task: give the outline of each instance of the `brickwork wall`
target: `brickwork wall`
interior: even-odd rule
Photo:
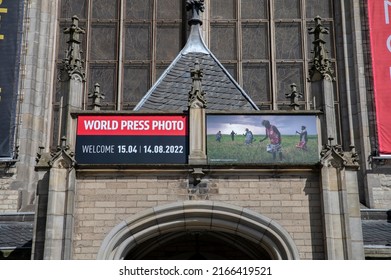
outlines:
[[[311,175],[306,178],[274,178],[258,176],[224,176],[210,177],[207,184],[207,188],[198,195],[188,189],[188,180],[184,177],[135,177],[111,179],[79,179],[76,188],[74,245],[74,259],[95,259],[102,242],[109,231],[124,219],[138,212],[155,206],[190,199],[205,199],[224,202],[248,208],[272,219],[281,224],[291,235],[298,247],[301,259],[324,259],[324,253],[319,187],[318,179]]]
[[[0,213],[5,213],[16,212],[18,207],[18,202],[19,194],[18,190],[14,190],[10,188],[11,183],[14,181],[15,177],[13,173],[6,172],[2,169],[0,172]]]
[[[12,213],[17,212],[18,204],[18,191],[16,190],[4,189],[0,189],[0,213]]]
[[[154,177],[149,178],[137,177],[131,178],[121,178],[110,180],[95,179],[89,180],[82,180],[77,183],[75,203],[76,208],[75,213],[75,220],[74,255],[75,259],[95,259],[100,246],[107,233],[116,225],[126,218],[138,212],[158,205],[187,199],[187,181],[183,178],[176,178],[166,179]]]
[[[255,211],[276,221],[289,232],[298,247],[301,259],[324,259],[323,230],[322,222],[320,188],[317,177],[301,178],[278,178],[272,179],[267,176],[241,177],[226,179],[222,178],[213,181],[218,191],[217,195],[210,195],[211,200],[222,201],[248,208]]]

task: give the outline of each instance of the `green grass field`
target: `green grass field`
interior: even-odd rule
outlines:
[[[270,143],[268,139],[260,143],[259,140],[264,138],[264,135],[254,135],[255,141],[249,145],[244,144],[244,135],[236,135],[234,141],[232,141],[230,135],[223,135],[221,142],[215,141],[215,135],[207,135],[207,152],[210,163],[218,164],[229,163],[247,163],[251,164],[258,163],[274,163],[272,154],[266,151],[266,146]],[[308,136],[308,140],[307,144],[308,150],[304,151],[296,147],[299,141],[299,135],[282,135],[282,148],[283,160],[279,161],[278,155],[276,162],[287,163],[310,164],[314,164],[319,161],[318,140],[316,135]]]

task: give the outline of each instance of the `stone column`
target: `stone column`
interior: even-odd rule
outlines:
[[[322,194],[323,210],[325,234],[326,254],[328,259],[364,259],[363,238],[362,234],[359,197],[358,192],[357,172],[359,167],[357,154],[353,152],[344,152],[339,145],[326,145],[321,154],[322,156],[321,162],[323,166],[321,172]]]
[[[64,228],[66,219],[67,198],[68,182],[70,181],[63,179],[68,177],[69,168],[72,166],[71,161],[66,159],[66,157],[61,156],[54,161],[50,170],[49,181],[48,203],[47,214],[47,221],[46,226],[44,258],[46,260],[55,260],[64,259],[64,252],[65,248],[64,244],[65,238],[65,232],[66,228]]]
[[[71,258],[72,248],[73,215],[74,207],[74,193],[76,178],[74,166],[75,162],[73,158],[76,139],[76,128],[77,120],[72,118],[71,113],[74,110],[78,110],[82,109],[82,103],[85,74],[81,59],[80,40],[79,35],[85,32],[78,25],[79,19],[74,16],[70,27],[64,30],[64,34],[69,34],[68,49],[65,59],[63,61],[63,76],[66,80],[62,83],[63,87],[63,96],[64,104],[62,109],[60,130],[62,135],[61,142],[58,146],[56,152],[50,153],[44,153],[41,151],[38,155],[36,169],[42,178],[46,178],[39,187],[42,197],[38,200],[38,204],[37,208],[40,212],[35,226],[36,230],[34,244],[37,249],[36,259],[58,260]],[[38,227],[43,227],[44,224],[45,233],[38,233]]]
[[[64,137],[61,145],[57,147],[57,152],[50,154],[46,153],[38,154],[36,169],[41,175],[43,179],[39,187],[39,196],[37,208],[36,226],[34,244],[34,248],[36,248],[34,259],[56,260],[69,259],[71,255],[72,245],[71,241],[72,237],[73,210],[75,175],[73,154],[66,142]],[[39,231],[37,227],[44,228],[44,233]]]
[[[314,47],[314,57],[311,62],[310,75],[313,103],[314,108],[321,111],[320,117],[321,131],[321,143],[323,147],[321,154],[321,177],[324,232],[326,248],[326,259],[364,259],[363,243],[359,205],[358,184],[358,158],[353,146],[346,153],[338,143],[337,134],[337,123],[335,115],[333,78],[333,72],[325,45],[324,35],[328,34],[328,29],[324,27],[321,22],[321,18],[319,16],[315,18],[315,27],[309,29],[309,33],[314,35],[314,39],[313,43]]]

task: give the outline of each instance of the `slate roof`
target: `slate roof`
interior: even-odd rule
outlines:
[[[364,246],[367,247],[376,246],[380,246],[385,248],[389,248],[391,254],[391,210],[373,209],[361,209],[362,225]]]
[[[362,223],[363,234],[364,246],[387,246],[391,249],[391,222],[387,222],[387,220],[363,220]]]
[[[0,223],[0,249],[5,248],[31,248],[32,244],[33,228],[33,222],[18,222],[16,223]]]
[[[192,80],[190,74],[191,69],[193,69],[197,58],[200,64],[200,68],[203,72],[202,88],[205,93],[207,111],[217,111],[240,110],[246,111],[259,109],[251,99],[232,77],[224,67],[205,45],[201,36],[199,24],[191,26],[191,32],[186,45],[171,64],[165,71],[152,88],[147,93],[134,109],[136,111],[146,110],[147,111],[172,112],[182,112],[188,110],[188,95],[192,85]]]
[[[34,220],[34,213],[15,213],[11,214],[0,214],[0,249],[26,249],[32,247],[33,228]]]

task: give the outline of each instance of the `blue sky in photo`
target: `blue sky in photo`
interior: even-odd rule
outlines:
[[[316,116],[300,115],[207,115],[207,134],[215,134],[220,131],[224,134],[230,134],[232,130],[239,134],[244,134],[246,127],[256,135],[265,135],[265,128],[262,124],[262,120],[269,120],[271,124],[276,126],[282,135],[294,135],[296,131],[300,131],[302,125],[306,126],[307,131],[309,135],[317,135]]]

